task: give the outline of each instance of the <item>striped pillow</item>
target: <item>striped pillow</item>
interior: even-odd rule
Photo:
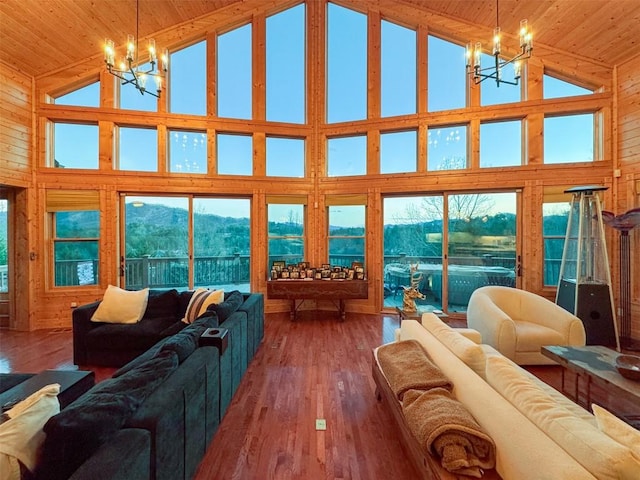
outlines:
[[[208,306],[212,304],[218,304],[224,301],[224,292],[222,289],[218,290],[211,290],[199,288],[194,291],[186,310],[184,318],[181,320],[185,323],[190,324],[206,311]]]

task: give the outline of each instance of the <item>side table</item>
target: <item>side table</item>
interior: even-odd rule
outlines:
[[[0,394],[0,406],[4,410],[24,399],[47,385],[56,383],[60,385],[60,392],[58,395],[61,410],[74,401],[95,385],[95,379],[94,372],[90,371],[76,370],[46,370],[13,387]]]

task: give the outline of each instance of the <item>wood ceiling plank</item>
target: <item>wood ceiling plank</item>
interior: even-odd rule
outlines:
[[[135,33],[135,0],[103,0],[99,2],[88,0],[1,0],[0,5],[0,60],[25,73],[38,77],[100,54],[105,36],[111,38],[121,46],[128,33]],[[500,25],[504,33],[515,37],[520,18],[527,18],[534,31],[535,51],[543,51],[543,45],[610,66],[621,64],[634,57],[640,41],[640,2],[636,0],[500,0]],[[238,21],[239,14],[244,22],[249,19],[253,10],[264,12],[291,3],[291,0],[266,0],[258,6],[247,8],[246,4],[255,4],[239,0],[140,0],[140,37],[153,36],[186,41],[197,33]],[[491,0],[402,0],[391,2],[381,0],[347,0],[340,2],[360,10],[377,9],[379,5],[393,3],[388,9],[393,17],[394,8],[405,18],[411,18],[410,10],[421,12],[424,19],[432,14],[439,15],[440,21],[432,30],[444,30],[448,27],[447,18],[458,29],[447,33],[463,42],[474,41],[490,42],[491,31],[495,25],[495,2]],[[180,34],[172,35],[166,32],[176,25]],[[480,38],[473,31],[489,31]]]

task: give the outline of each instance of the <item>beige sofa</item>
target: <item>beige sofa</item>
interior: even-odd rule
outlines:
[[[541,346],[549,345],[585,346],[586,336],[583,323],[580,319],[547,299],[527,291],[503,286],[485,286],[474,291],[469,300],[467,311],[467,323],[469,327],[480,332],[484,343],[492,346],[505,356],[520,365],[536,365],[553,364],[554,362],[540,353]]]
[[[496,445],[496,470],[502,479],[524,480],[637,479],[640,471],[640,456],[635,457],[631,448],[620,443],[599,430],[594,416],[487,345],[478,344],[446,325],[435,314],[423,314],[422,323],[412,320],[404,320],[396,333],[396,340],[417,340],[454,385],[454,394],[492,438]],[[374,354],[374,377],[381,372],[375,349]],[[470,331],[474,339],[478,338],[477,332]]]

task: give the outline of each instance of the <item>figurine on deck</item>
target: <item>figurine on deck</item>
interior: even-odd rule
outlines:
[[[422,274],[417,272],[418,264],[414,265],[410,265],[410,271],[411,287],[402,287],[404,291],[403,298],[403,310],[406,312],[414,312],[418,310],[415,303],[415,299],[426,299],[425,295],[420,292],[418,288],[423,277]]]

